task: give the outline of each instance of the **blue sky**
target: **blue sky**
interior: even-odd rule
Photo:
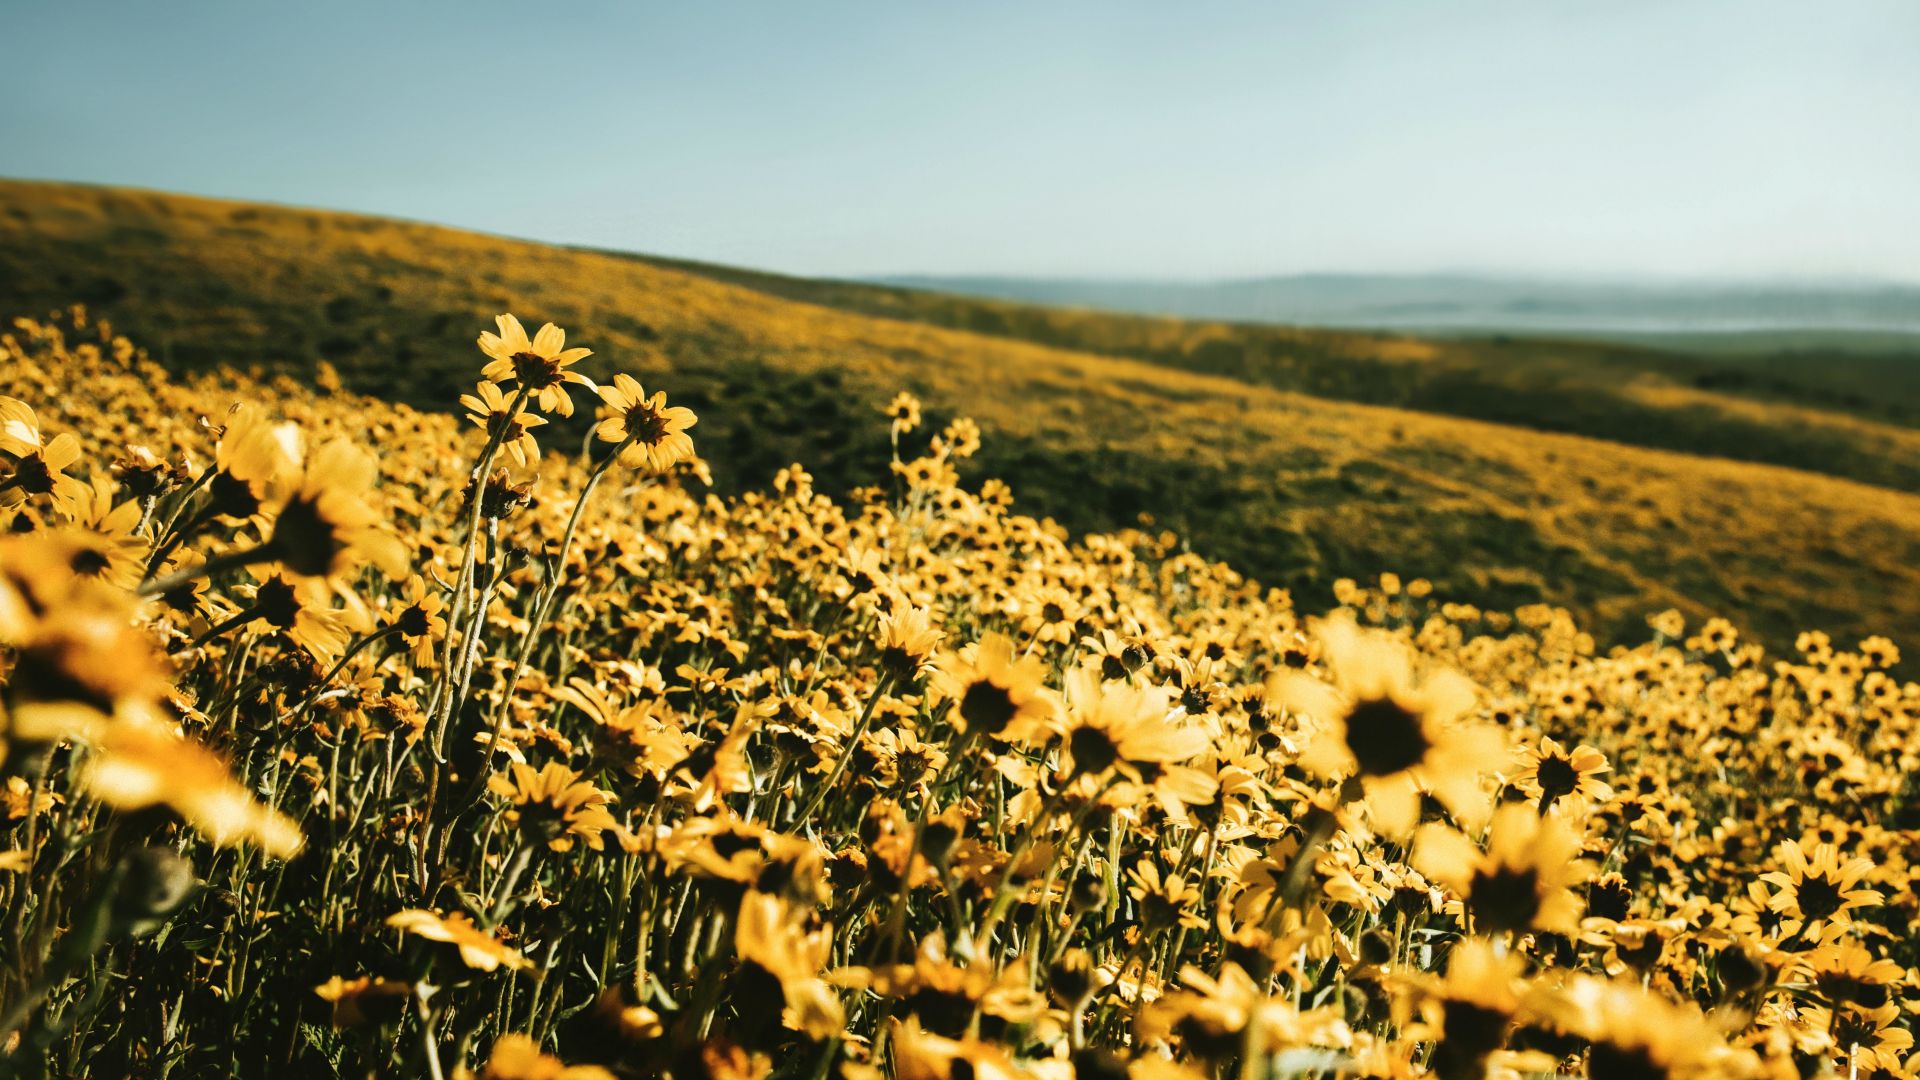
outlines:
[[[0,174],[103,182],[390,214],[527,237],[649,251],[804,273],[974,272],[1198,278],[1306,271],[1494,270],[1562,275],[1863,276],[1920,279],[1920,5],[1909,0],[1434,3],[771,3],[215,2],[8,2],[0,10]]]

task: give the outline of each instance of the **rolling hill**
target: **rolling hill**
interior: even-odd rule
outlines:
[[[1857,332],[1920,335],[1920,287],[1891,281],[1740,281],[1582,280],[1465,274],[1384,274],[1320,273],[1203,281],[907,275],[877,280],[913,288],[1048,304],[1207,319],[1293,323],[1352,328],[1397,328],[1422,332],[1464,330],[1589,334],[1595,336],[1693,332]]]
[[[598,354],[584,365],[595,376],[628,370],[700,412],[699,445],[723,487],[759,486],[788,461],[806,461],[825,488],[881,479],[888,449],[878,409],[899,388],[921,394],[933,421],[972,415],[987,435],[974,475],[1013,479],[1026,507],[1082,531],[1150,519],[1178,530],[1202,550],[1320,606],[1332,579],[1391,570],[1432,579],[1441,595],[1503,608],[1540,600],[1573,607],[1603,636],[1633,627],[1652,611],[1723,612],[1778,646],[1804,625],[1852,635],[1909,630],[1920,618],[1920,444],[1897,394],[1868,398],[1792,365],[1745,385],[1713,385],[1724,363],[1590,343],[1471,342],[1100,315],[683,266],[376,218],[63,184],[0,182],[0,311],[29,315],[84,302],[175,368],[255,367],[304,375],[324,358],[351,388],[425,407],[447,408],[479,371],[472,338],[499,310],[559,323]]]
[[[1920,474],[1911,427],[1920,419],[1920,338],[1772,333],[1713,336],[1711,341],[1689,335],[1686,349],[1597,340],[1498,336],[1425,338],[1286,326],[1189,320],[1036,305],[877,284],[797,278],[688,261],[628,256],[780,296],[852,311],[1152,362],[1336,399],[1409,408],[1689,452],[1806,468],[1914,491]]]

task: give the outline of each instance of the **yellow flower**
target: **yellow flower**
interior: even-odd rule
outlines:
[[[1179,872],[1163,872],[1155,862],[1144,860],[1127,872],[1131,881],[1128,890],[1138,904],[1142,922],[1148,929],[1163,929],[1177,925],[1193,929],[1205,928],[1206,921],[1197,909],[1202,901],[1201,889]]]
[[[103,478],[97,478],[73,492],[65,509],[74,527],[57,530],[61,541],[71,544],[70,565],[76,574],[97,577],[123,589],[132,590],[138,586],[149,546],[148,541],[136,532],[142,516],[140,504],[132,501],[115,504],[112,484]]]
[[[1761,874],[1758,879],[1779,887],[1769,904],[1772,910],[1785,916],[1788,921],[1781,929],[1787,938],[1803,933],[1820,941],[1830,937],[1851,920],[1851,909],[1881,903],[1884,897],[1877,891],[1860,885],[1874,869],[1874,862],[1866,858],[1845,859],[1832,844],[1816,843],[1810,856],[1795,839],[1780,843],[1776,854],[1786,869]]]
[[[1376,821],[1389,834],[1404,835],[1418,820],[1420,790],[1429,790],[1464,821],[1484,820],[1488,802],[1481,783],[1483,769],[1499,758],[1505,742],[1498,730],[1466,719],[1478,701],[1474,684],[1448,668],[1419,671],[1407,646],[1383,632],[1364,630],[1345,615],[1321,622],[1317,633],[1333,677],[1333,687],[1293,670],[1277,674],[1269,685],[1269,699],[1306,714],[1319,724],[1300,760],[1308,769],[1327,777],[1358,776]]]
[[[480,1075],[480,1080],[615,1080],[614,1074],[603,1067],[592,1065],[567,1065],[561,1060],[543,1053],[536,1042],[527,1035],[514,1033],[501,1036],[495,1043],[487,1063]]]
[[[845,967],[832,971],[827,978],[837,987],[864,989],[901,1004],[902,1010],[935,1035],[959,1039],[983,1017],[1008,1026],[1031,1022],[1044,1011],[1044,1000],[1031,988],[1027,963],[1019,957],[1001,967],[984,955],[962,965],[951,960],[944,936],[936,932],[923,938],[911,964],[893,964],[873,968]]]
[[[423,579],[416,575],[409,579],[401,596],[406,603],[393,617],[390,625],[411,646],[413,662],[417,668],[430,669],[436,665],[438,654],[436,643],[445,637],[449,625],[442,613],[445,607],[445,600],[438,591],[429,588]]]
[[[908,606],[880,618],[879,627],[882,669],[896,679],[912,680],[930,665],[933,652],[945,635],[931,625],[929,611],[923,608]]]
[[[1523,978],[1526,957],[1517,950],[1504,950],[1485,938],[1471,938],[1455,945],[1448,954],[1446,976],[1442,981],[1423,976],[1411,980],[1410,992],[1395,1001],[1400,1010],[1417,1003],[1425,1016],[1424,1024],[1406,1028],[1409,1037],[1435,1043],[1431,1065],[1435,1075],[1443,1079],[1484,1077],[1486,1060],[1503,1046],[1517,1015],[1522,1011],[1527,986]],[[1409,1017],[1396,1016],[1405,1025]]]
[[[0,687],[0,761],[6,760],[9,744],[48,745],[69,738],[87,738],[114,715],[153,706],[167,689],[167,673],[149,640],[134,625],[129,595],[99,579],[74,573],[75,559],[88,551],[71,538],[55,533],[0,538],[0,644],[12,650],[12,665]]]
[[[304,844],[299,829],[290,819],[255,800],[247,787],[235,780],[224,762],[211,752],[153,720],[122,716],[101,730],[95,750],[85,764],[82,781],[89,794],[107,804],[129,811],[164,803],[215,844],[227,846],[249,841],[270,854],[284,858],[296,855]]]
[[[266,550],[279,559],[290,573],[305,577],[337,577],[364,560],[372,562],[393,577],[404,572],[408,553],[398,539],[382,529],[383,518],[366,500],[378,481],[378,468],[372,455],[341,438],[327,443],[308,461],[296,488],[275,519]]]
[[[1068,676],[1068,709],[1064,729],[1068,772],[1098,776],[1117,768],[1134,780],[1141,779],[1141,769],[1185,761],[1205,751],[1210,743],[1206,731],[1196,726],[1176,722],[1171,693],[1163,687],[1146,687],[1102,680],[1098,671],[1080,667]]]
[[[568,851],[577,836],[596,852],[604,847],[603,832],[618,827],[618,821],[604,808],[614,800],[612,795],[583,780],[571,768],[553,761],[537,771],[525,763],[511,762],[509,774],[490,777],[488,788],[511,804],[505,815],[532,843],[543,844],[555,852]]]
[[[599,387],[598,393],[605,406],[602,419],[595,429],[599,440],[623,445],[619,461],[623,466],[654,472],[661,472],[694,455],[693,442],[685,432],[698,422],[695,413],[683,407],[667,407],[665,392],[656,392],[649,398],[638,381],[623,373],[616,376],[611,386]]]
[[[332,1024],[337,1027],[357,1027],[377,1023],[382,1024],[396,1022],[411,993],[411,988],[406,982],[362,976],[352,979],[345,979],[337,975],[314,988],[315,994],[332,1005]]]
[[[569,384],[582,385],[592,390],[594,385],[587,377],[571,370],[570,366],[592,353],[584,348],[565,349],[565,332],[552,323],[545,323],[530,341],[519,320],[510,314],[501,314],[495,319],[499,333],[483,332],[478,339],[478,346],[491,360],[482,370],[483,377],[495,383],[515,382],[542,410],[564,416],[572,416],[573,404],[565,388]]]
[[[921,403],[915,396],[905,391],[900,391],[882,411],[890,418],[892,434],[896,438],[917,428],[921,422]]]
[[[954,704],[963,730],[1018,742],[1042,733],[1046,723],[1058,713],[1058,700],[1044,684],[1047,672],[1045,662],[1032,654],[1015,659],[1012,642],[1003,635],[991,632],[969,648],[943,658],[935,682],[935,691]]]
[[[243,403],[232,406],[221,430],[215,456],[215,476],[208,485],[207,514],[240,519],[254,518],[266,506],[278,500],[281,487],[301,457],[299,429],[291,424],[273,424],[259,407]]]
[[[1489,934],[1543,929],[1564,933],[1577,933],[1582,903],[1569,887],[1585,880],[1587,865],[1578,858],[1582,843],[1561,818],[1543,818],[1525,804],[1508,803],[1494,814],[1485,854],[1458,832],[1437,823],[1422,827],[1415,839],[1413,863],[1421,872],[1452,887],[1464,899],[1476,933]]]
[[[1337,1047],[1351,1044],[1352,1034],[1333,1008],[1301,1013],[1289,1002],[1272,996],[1240,965],[1228,960],[1216,978],[1191,965],[1181,968],[1180,979],[1189,989],[1170,992],[1146,1006],[1140,1025],[1143,1036],[1160,1041],[1176,1036],[1188,1053],[1211,1062],[1226,1062],[1238,1057],[1246,1048],[1248,1028],[1257,1027],[1263,1052],[1310,1045]]]
[[[481,930],[463,913],[455,913],[444,917],[432,911],[421,909],[407,909],[390,916],[386,921],[388,926],[412,933],[426,940],[453,946],[466,967],[485,972],[491,972],[503,966],[513,969],[530,969],[533,965],[516,950],[505,945],[492,934]]]
[[[905,1021],[892,1021],[890,1042],[896,1080],[951,1080],[958,1077],[974,1077],[983,1080],[1038,1080],[1038,1074],[1020,1067],[1002,1047],[977,1038],[950,1038],[925,1031],[917,1019],[910,1017]]]
[[[783,1027],[815,1039],[834,1038],[844,1033],[845,1016],[837,995],[818,975],[832,956],[831,928],[821,925],[807,926],[804,914],[789,907],[780,898],[751,890],[743,896],[735,924],[734,945],[741,965],[734,982],[733,1005],[746,1024],[776,1016]]]
[[[330,606],[335,596],[321,580],[274,573],[253,586],[241,589],[250,601],[243,609],[226,620],[226,625],[237,627],[263,621],[325,663],[338,657],[351,636],[353,626],[362,621],[364,612],[354,605],[343,609]]]
[[[9,397],[0,397],[0,505],[12,505],[31,495],[50,495],[60,505],[84,491],[84,482],[64,474],[81,456],[80,442],[71,434],[64,432],[44,442],[36,415],[25,402]]]
[[[1728,1046],[1717,1025],[1691,1004],[1681,1004],[1633,981],[1608,981],[1585,975],[1570,975],[1560,986],[1540,986],[1528,995],[1527,1011],[1551,1027],[1589,1041],[1587,1075],[1595,1080],[1703,1080],[1764,1075],[1752,1052]]]
[[[529,411],[511,412],[511,404],[497,383],[484,381],[477,384],[475,393],[460,396],[459,403],[468,410],[468,419],[479,426],[523,467],[539,461],[539,449],[530,429],[548,423],[545,417]]]
[[[1593,747],[1582,745],[1569,752],[1552,738],[1542,737],[1539,746],[1522,752],[1520,769],[1513,778],[1514,785],[1534,798],[1543,811],[1553,806],[1560,798],[1571,797],[1588,802],[1603,801],[1612,797],[1612,789],[1597,777],[1612,770],[1605,755]]]

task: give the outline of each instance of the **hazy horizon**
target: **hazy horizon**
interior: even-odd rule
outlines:
[[[355,2],[320,10],[210,1],[170,7],[122,2],[30,7],[0,17],[24,48],[0,72],[0,173],[382,214],[534,239],[827,277],[1007,277],[1204,283],[1311,274],[1454,275],[1597,282],[1920,283],[1920,141],[1895,137],[1920,111],[1920,68],[1903,55],[1920,34],[1920,5],[1879,1],[1816,9],[1780,2],[1625,3],[1587,10],[1498,1],[1437,8],[1403,2],[1335,6],[1056,4],[1043,8],[876,9],[844,4],[691,8],[588,3],[549,11],[493,2],[422,11]],[[83,77],[62,42],[85,43]]]

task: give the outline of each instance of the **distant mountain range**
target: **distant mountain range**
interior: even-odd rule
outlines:
[[[1307,274],[1197,282],[1144,280],[908,275],[868,279],[883,284],[984,297],[1135,313],[1236,321],[1433,332],[1502,332],[1620,336],[1683,334],[1733,334],[1813,330],[1897,335],[1920,334],[1920,286],[1876,281],[1777,283],[1639,281],[1602,283],[1478,275]]]

